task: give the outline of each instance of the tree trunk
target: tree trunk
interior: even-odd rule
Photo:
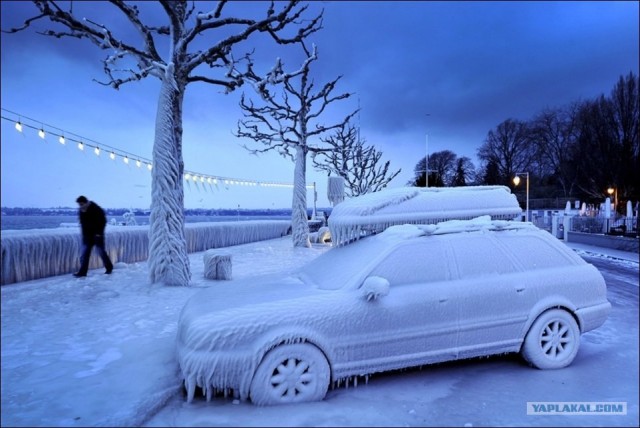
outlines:
[[[294,173],[294,183],[292,207],[292,234],[294,247],[310,247],[309,234],[309,227],[307,218],[306,189],[306,149],[300,146],[296,146],[296,151]]]
[[[148,266],[151,283],[161,283],[165,285],[188,286],[191,278],[190,267],[184,231],[184,194],[183,175],[184,167],[182,153],[182,107],[184,90],[176,89],[167,79],[163,79],[158,104],[153,152],[152,187],[152,197],[150,217]]]

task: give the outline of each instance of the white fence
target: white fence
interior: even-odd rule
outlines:
[[[622,235],[631,237],[638,236],[638,217],[626,217],[620,216],[616,218],[592,217],[586,216],[573,216],[571,224],[571,231],[575,232],[590,233],[601,233],[615,235]]]

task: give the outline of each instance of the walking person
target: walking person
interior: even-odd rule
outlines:
[[[88,200],[85,196],[79,196],[76,200],[79,206],[79,217],[82,231],[83,251],[81,257],[81,266],[78,272],[72,274],[76,277],[85,277],[87,275],[92,248],[96,247],[103,262],[105,269],[105,274],[111,274],[113,269],[113,265],[105,249],[104,231],[106,224],[106,216],[104,210],[96,203]]]

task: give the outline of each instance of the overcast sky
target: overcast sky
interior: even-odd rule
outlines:
[[[508,118],[528,120],[547,107],[558,107],[604,94],[608,95],[620,76],[638,72],[639,55],[638,2],[312,2],[312,11],[324,8],[323,30],[309,39],[318,45],[319,58],[313,71],[318,86],[342,74],[335,93],[349,92],[355,95],[327,114],[326,124],[360,105],[359,123],[362,138],[383,152],[393,169],[403,168],[391,187],[403,186],[412,178],[415,164],[429,152],[448,149],[477,163],[476,153],[489,131]],[[68,135],[75,134],[90,144],[110,147],[151,160],[159,84],[156,78],[124,85],[118,92],[93,81],[105,81],[101,60],[107,55],[85,40],[47,38],[30,29],[16,34],[2,34],[2,117],[2,143],[2,206],[19,207],[75,206],[75,198],[82,193],[105,207],[150,207],[151,181],[148,170],[86,150],[82,152],[72,144],[62,145],[50,134],[43,141],[32,128],[19,134],[12,123],[15,119]],[[250,180],[292,183],[294,163],[274,153],[254,157],[241,147],[244,143],[231,135],[241,114],[237,101],[241,91],[225,97],[217,87],[198,84],[188,86],[184,107],[184,169],[204,174]],[[291,206],[291,189],[234,185],[210,189],[185,185],[186,208],[285,208]],[[2,29],[19,25],[37,10],[28,2],[2,1]],[[119,29],[124,24],[113,7],[92,4],[86,15]],[[326,175],[313,171],[309,159],[307,180],[317,183],[318,206],[330,206],[326,194]],[[262,59],[268,61],[277,50],[255,45]],[[198,2],[198,9],[206,10],[213,2]],[[256,2],[249,6],[261,12],[265,4]],[[313,193],[308,191],[308,204],[313,205]],[[74,2],[78,15],[84,6]]]

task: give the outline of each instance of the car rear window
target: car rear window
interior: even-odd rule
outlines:
[[[491,234],[479,233],[464,233],[451,238],[452,249],[455,257],[458,270],[461,278],[470,278],[507,273],[512,273],[515,269],[512,262],[504,252],[492,238]]]
[[[520,236],[516,234],[500,234],[496,237],[502,243],[517,257],[519,263],[523,266],[525,270],[530,270],[559,267],[583,263],[583,259],[559,246],[565,245],[557,241],[558,246],[538,236]]]

